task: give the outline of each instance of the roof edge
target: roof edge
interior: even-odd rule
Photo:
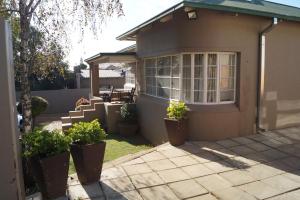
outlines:
[[[96,59],[97,59],[102,56],[131,56],[131,55],[135,56],[136,54],[136,52],[102,52],[104,53],[99,53],[91,57],[84,60],[84,61],[88,63]]]

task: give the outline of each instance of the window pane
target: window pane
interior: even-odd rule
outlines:
[[[194,101],[198,103],[202,103],[204,100],[204,93],[200,91],[195,91],[194,94]]]
[[[203,66],[204,64],[204,55],[202,54],[195,54],[195,65],[198,65],[199,67],[199,65]]]
[[[180,65],[179,60],[179,56],[172,56],[172,77],[179,77],[179,67]]]
[[[171,84],[172,89],[180,89],[179,86],[179,78],[172,78],[172,83],[171,81],[172,86]]]
[[[208,65],[215,65],[213,66],[217,65],[217,54],[208,54]]]
[[[207,90],[217,90],[217,79],[208,79],[207,82]]]
[[[216,101],[216,91],[208,91],[207,94],[207,102],[210,103],[215,103]]]
[[[145,75],[148,76],[155,76],[155,73],[156,69],[154,68],[146,68],[145,71]]]
[[[157,78],[157,87],[169,87],[170,89],[170,78]]]
[[[180,98],[180,90],[172,89],[171,98],[174,99],[179,100]]]
[[[213,67],[209,66],[207,70],[207,77],[210,78],[216,78],[217,76],[217,67]]]
[[[220,98],[221,102],[228,101],[234,101],[234,90],[229,90],[231,91],[221,91],[220,96]]]
[[[157,72],[159,76],[170,76],[171,58],[170,56],[166,57],[162,57],[158,58],[157,68]]]
[[[204,80],[202,79],[194,79],[194,90],[203,90],[204,88]]]
[[[234,88],[234,79],[230,78],[222,78],[220,81],[220,88],[221,92],[223,90],[233,90]]]
[[[170,97],[170,89],[168,88],[158,88],[158,95],[159,97],[168,98]]]
[[[145,68],[157,67],[156,66],[156,59],[146,59],[145,62]]]
[[[194,73],[194,78],[203,78],[204,76],[204,68],[202,67],[197,67],[195,64]]]

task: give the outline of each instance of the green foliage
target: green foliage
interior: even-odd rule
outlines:
[[[33,118],[34,118],[41,114],[42,113],[47,109],[48,105],[48,101],[45,99],[41,97],[37,96],[32,96],[32,114]],[[20,102],[17,107],[17,111],[21,114],[22,114],[22,105]]]
[[[68,136],[64,136],[63,134],[58,131],[52,131],[52,132],[45,130],[37,130],[37,129],[30,133],[23,135],[22,139],[23,151],[23,156],[27,158],[31,158],[32,157],[37,156],[40,158],[44,158],[53,156],[68,151],[71,140]]]
[[[188,109],[185,104],[184,102],[178,101],[180,102],[174,101],[170,101],[170,103],[167,109],[167,114],[169,118],[173,119],[180,120],[186,117],[186,116]]]
[[[122,121],[125,122],[136,122],[137,120],[137,113],[136,104],[131,104],[125,103],[120,109],[120,113]]]
[[[68,130],[67,135],[71,137],[71,138],[74,143],[82,145],[99,143],[101,141],[105,139],[106,135],[105,131],[102,129],[100,123],[97,121],[99,120],[95,120],[91,122],[80,122],[73,125],[73,127]]]

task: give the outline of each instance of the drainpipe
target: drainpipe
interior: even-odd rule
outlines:
[[[261,127],[261,109],[262,101],[264,93],[265,75],[265,65],[266,47],[266,43],[265,45],[266,39],[266,34],[272,31],[278,23],[278,19],[275,17],[274,16],[272,23],[261,32],[259,34],[259,60],[257,89],[257,107],[256,126],[256,131],[259,132],[263,132],[266,130],[262,128]]]

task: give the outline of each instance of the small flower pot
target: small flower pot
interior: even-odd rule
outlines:
[[[132,136],[136,134],[138,130],[138,124],[136,123],[131,123],[122,122],[118,123],[119,130],[119,134],[126,137],[128,136]]]
[[[29,160],[31,165],[33,175],[41,191],[44,198],[47,199],[54,199],[66,195],[67,184],[69,165],[70,155],[69,151],[61,154],[46,158],[41,159],[37,157],[34,157]]]
[[[105,148],[106,144],[103,140],[102,142],[95,144],[82,145],[78,144],[71,144],[71,148],[70,148],[75,167],[79,181],[84,185],[96,182],[100,180],[104,158]]]
[[[170,144],[174,146],[179,146],[185,143],[186,140],[188,136],[188,120],[186,119],[178,120],[166,118],[164,120],[167,131]]]

